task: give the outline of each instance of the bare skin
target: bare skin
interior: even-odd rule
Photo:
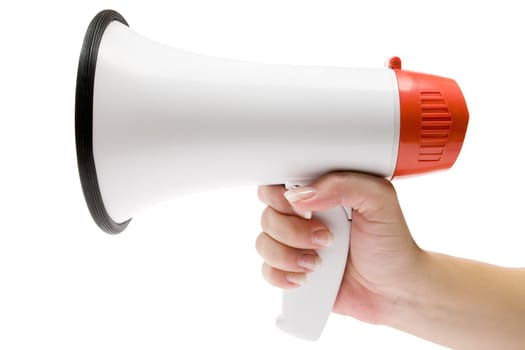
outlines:
[[[411,235],[402,213],[395,190],[389,181],[373,176],[355,173],[334,173],[322,177],[309,187],[296,189],[286,192],[282,186],[263,186],[259,188],[259,198],[269,206],[263,212],[261,222],[263,231],[257,238],[256,247],[264,262],[262,269],[263,275],[270,284],[280,288],[298,288],[321,261],[314,250],[330,243],[331,234],[321,223],[303,218],[298,215],[339,206],[354,207],[349,259],[333,311],[369,323],[386,325],[445,346],[458,349],[525,349],[525,269],[507,268],[425,251],[418,247]]]

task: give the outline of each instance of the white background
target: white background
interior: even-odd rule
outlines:
[[[369,325],[333,314],[320,341],[311,343],[294,339],[275,329],[274,319],[280,309],[280,291],[267,286],[260,275],[260,260],[253,247],[263,206],[257,201],[255,188],[236,188],[179,198],[137,215],[123,235],[107,236],[95,227],[84,203],[76,167],[74,132],[74,96],[78,56],[87,24],[100,9],[113,8],[122,13],[133,30],[166,44],[199,53],[259,62],[366,67],[381,66],[389,56],[400,55],[405,68],[454,78],[461,86],[472,114],[464,148],[453,170],[437,174],[395,182],[412,233],[423,248],[508,266],[525,266],[523,158],[525,75],[525,28],[520,1],[436,2],[412,1],[212,1],[47,1],[3,1],[0,10],[0,349],[182,349],[212,348],[355,349],[400,348],[437,349],[441,347],[385,327]]]

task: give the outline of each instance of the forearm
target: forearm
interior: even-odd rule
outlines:
[[[434,253],[423,253],[419,274],[412,283],[392,299],[390,317],[385,322],[390,326],[442,345],[456,349],[523,349],[525,345],[525,269],[506,268]]]

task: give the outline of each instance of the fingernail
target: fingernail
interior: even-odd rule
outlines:
[[[303,254],[299,259],[299,263],[298,261],[299,266],[300,266],[310,271],[314,271],[318,269],[321,264],[321,258],[315,255],[309,254]]]
[[[317,245],[324,247],[328,247],[329,246],[333,243],[333,234],[330,232],[323,229],[322,230],[314,231],[312,234],[312,242]]]
[[[308,220],[310,220],[312,217],[312,211],[306,211],[302,212],[296,209],[297,208],[292,208],[295,213],[300,216]]]
[[[306,274],[301,274],[296,273],[294,274],[290,274],[286,275],[286,280],[287,278],[288,282],[301,286],[306,282]]]
[[[298,187],[289,190],[284,193],[285,198],[291,203],[297,202],[299,201],[313,198],[316,194],[316,193],[315,189],[308,187]]]

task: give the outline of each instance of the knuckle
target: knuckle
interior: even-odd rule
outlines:
[[[381,203],[389,199],[395,198],[397,195],[393,185],[389,180],[382,178],[378,178],[374,181],[374,185],[372,188],[372,194],[375,198],[375,200],[379,202],[377,203]]]
[[[257,192],[258,197],[260,201],[266,204],[269,204],[267,203],[266,202],[266,194],[268,187],[266,186],[259,186]]]
[[[276,242],[269,237],[263,234],[260,239],[258,246],[259,253],[266,264],[275,269],[290,271],[296,271],[300,270],[298,263],[300,253],[304,250],[293,248],[289,246],[280,244]]]
[[[259,186],[257,191],[259,200],[271,207],[277,210],[283,207],[284,201],[284,197],[281,198],[278,194],[277,186],[273,186],[269,185],[270,186]]]
[[[263,263],[261,269],[263,277],[270,285],[274,286],[278,286],[278,282],[276,276],[275,270],[270,266],[265,263]]]
[[[269,272],[270,268],[266,263],[263,263],[261,266],[261,273],[263,277],[267,282],[271,284],[270,271]]]
[[[394,191],[394,188],[392,182],[384,178],[380,177],[378,177],[376,182],[379,188],[384,191]]]
[[[262,263],[261,266],[261,274],[264,275],[262,276],[266,278],[266,273],[267,275],[266,269],[267,271],[267,267],[266,263]]]
[[[285,198],[283,194],[284,188],[281,186],[275,185],[270,186],[261,186],[259,190],[259,196],[262,201],[270,207],[271,207],[276,211],[282,213],[290,213],[291,209],[289,202]]]
[[[266,231],[270,226],[271,217],[273,209],[269,206],[264,209],[262,214],[261,215],[261,219],[260,224],[263,230]]]
[[[309,245],[308,234],[313,229],[312,225],[319,226],[319,223],[312,221],[307,221],[301,218],[294,216],[281,214],[270,207],[267,207],[263,212],[261,219],[261,223],[262,231],[274,240],[289,246],[300,248],[310,248],[311,244]],[[263,242],[266,246],[268,240],[258,242],[261,246],[258,249],[264,249]]]
[[[344,172],[335,172],[327,175],[327,179],[333,187],[339,188],[342,186],[346,186],[353,181],[353,175],[352,173]]]
[[[284,197],[276,196],[275,195],[268,198],[268,205],[274,209],[275,210],[281,212],[285,211],[286,205]]]
[[[264,243],[266,233],[262,232],[257,237],[255,241],[255,248],[257,252],[261,257],[262,255],[262,254]]]

